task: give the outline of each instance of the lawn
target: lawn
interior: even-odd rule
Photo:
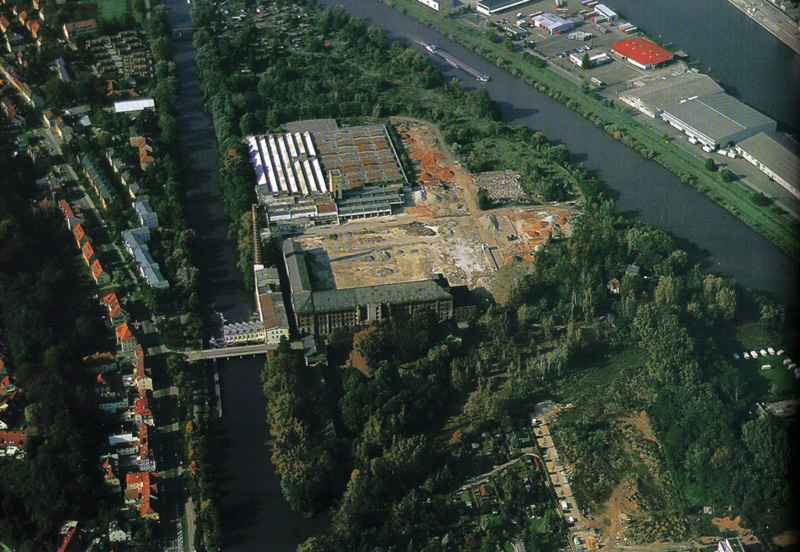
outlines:
[[[132,12],[131,0],[100,0],[100,14],[101,19],[107,22],[121,22],[127,14]]]
[[[759,400],[771,401],[789,397],[797,392],[800,384],[794,377],[793,371],[788,370],[782,361],[789,357],[787,352],[780,356],[768,354],[765,358],[759,354],[757,359],[744,359],[743,352],[754,350],[758,352],[771,346],[776,352],[783,348],[781,344],[758,324],[748,324],[737,328],[730,346],[739,347],[734,350],[726,351],[726,359],[737,370],[744,381],[756,388],[749,391],[757,393]],[[761,370],[761,365],[770,365],[771,369]],[[735,353],[740,355],[740,359],[736,360],[731,356]]]

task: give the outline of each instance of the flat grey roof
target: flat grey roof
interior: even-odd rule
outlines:
[[[293,133],[303,133],[307,131],[314,132],[331,131],[339,128],[335,119],[313,119],[309,120],[305,120],[290,122],[283,125],[286,131]]]
[[[712,79],[706,75],[688,72],[679,76],[670,77],[665,80],[656,80],[648,81],[644,86],[627,90],[619,95],[637,98],[647,105],[652,109],[659,111],[693,97],[700,97],[715,94],[724,90]]]
[[[776,135],[760,133],[739,143],[739,147],[796,188],[800,185],[800,153],[797,147]]]
[[[289,238],[283,242],[283,252],[287,267],[287,271],[290,283],[292,293],[296,293],[302,291],[311,291],[311,283],[306,262],[301,247],[295,243],[293,239]]]
[[[504,8],[508,8],[527,3],[533,0],[480,0],[478,3],[484,6],[490,10],[499,10]]]
[[[674,117],[705,135],[714,139],[718,142],[723,142],[728,137],[747,129],[764,125],[775,124],[773,120],[727,94],[721,92],[719,93],[692,99],[684,102],[665,110]]]
[[[312,296],[313,305],[315,312],[326,312],[351,309],[368,304],[396,304],[451,299],[451,295],[433,280],[425,280],[421,281],[406,282],[337,290],[314,292]]]

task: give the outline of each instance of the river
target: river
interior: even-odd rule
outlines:
[[[219,362],[223,417],[213,424],[210,451],[214,481],[218,492],[226,552],[243,551],[294,552],[298,544],[310,536],[322,532],[326,524],[325,518],[307,519],[291,510],[281,494],[280,483],[270,459],[264,398],[260,378],[264,357]],[[202,274],[201,303],[208,306],[203,318],[213,320],[213,311],[221,312],[229,321],[247,320],[252,310],[251,300],[243,291],[236,248],[227,238],[227,223],[217,179],[217,142],[209,115],[204,111],[195,58],[195,48],[190,40],[177,40],[175,44],[175,60],[180,86],[181,157],[187,216],[191,226],[198,234],[200,256],[195,260]],[[166,0],[173,29],[190,26],[189,6],[182,0]]]
[[[563,144],[570,150],[572,163],[583,163],[601,178],[622,213],[626,216],[652,224],[672,234],[694,263],[699,263],[713,272],[732,277],[742,285],[773,294],[793,311],[798,305],[797,278],[800,271],[796,262],[784,252],[715,203],[679,180],[676,176],[654,162],[645,159],[582,117],[503,70],[431,29],[375,0],[320,0],[327,7],[342,5],[350,12],[385,30],[391,40],[399,40],[421,52],[426,52],[415,40],[436,44],[491,78],[489,83],[479,83],[436,57],[427,57],[449,77],[459,78],[465,88],[485,88],[493,100],[501,105],[506,120],[543,133],[551,140]]]

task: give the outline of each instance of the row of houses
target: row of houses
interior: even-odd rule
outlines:
[[[94,60],[94,70],[97,75],[102,76],[109,72],[115,72],[126,78],[150,78],[153,74],[153,58],[138,32],[130,31],[123,31],[114,35],[95,38],[86,41],[86,49],[91,53]]]
[[[2,359],[0,359],[0,457],[7,457],[24,458],[28,434],[28,430],[13,430],[14,426],[18,423],[21,418],[27,403],[24,391],[17,385],[16,381],[8,372]]]

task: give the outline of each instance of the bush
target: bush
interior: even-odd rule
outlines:
[[[758,206],[764,207],[769,205],[772,203],[772,199],[766,196],[762,192],[753,193],[750,197],[751,202]]]

